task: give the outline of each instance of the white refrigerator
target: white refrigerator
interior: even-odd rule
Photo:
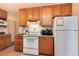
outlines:
[[[78,56],[78,16],[68,16],[64,17],[55,17],[53,25],[53,29],[54,39],[55,37],[54,41],[55,41],[54,44],[55,42],[54,46],[55,44],[55,50],[54,48],[55,52],[55,56]]]

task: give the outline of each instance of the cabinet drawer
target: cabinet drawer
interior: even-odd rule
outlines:
[[[23,43],[15,43],[15,46],[23,46]]]
[[[15,39],[23,39],[23,37],[15,37]]]
[[[24,41],[22,40],[15,40],[15,42],[19,42],[19,43]]]
[[[20,49],[23,47],[21,46],[15,46],[15,48]]]
[[[54,55],[54,54],[53,50],[45,49],[41,49],[39,53],[39,54],[46,55]]]
[[[15,46],[15,50],[18,51],[23,51],[23,47],[19,46]]]

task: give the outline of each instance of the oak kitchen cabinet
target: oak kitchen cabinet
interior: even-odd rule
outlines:
[[[19,26],[21,26],[26,27],[27,25],[27,20],[32,21],[40,20],[40,8],[38,7],[33,7],[35,8],[30,8],[20,9],[19,12]]]
[[[7,20],[7,11],[0,9],[0,18],[4,20]]]
[[[4,46],[4,42],[3,41],[5,40],[2,40],[3,38],[4,37],[0,35],[0,49],[3,49],[4,48],[3,44]]]
[[[52,37],[40,37],[39,40],[39,54],[50,55],[54,55],[54,38]]]
[[[60,5],[63,7],[61,9],[63,10],[61,11],[63,16],[71,16],[72,14],[72,4],[64,4]]]
[[[53,5],[52,8],[53,14],[52,12],[53,16],[52,14],[53,18],[55,16],[71,16],[72,14],[72,4],[71,3],[69,4],[63,4],[57,5]]]
[[[40,20],[40,7],[34,7],[33,10],[33,19],[36,20]]]
[[[5,35],[0,35],[0,49],[6,48],[10,46],[11,42],[11,35],[9,34]]]
[[[40,18],[40,8],[39,7],[36,7],[32,8],[27,8],[27,20],[34,21],[41,19]]]
[[[23,35],[21,34],[16,34],[15,37],[15,41],[14,46],[16,51],[23,51]]]
[[[33,20],[33,15],[32,17],[33,12],[32,14],[33,11],[32,8],[27,8],[27,12],[26,10],[27,14],[27,20]]]
[[[61,5],[53,5],[52,8],[52,17],[57,16],[61,16]]]
[[[68,4],[61,4],[48,6],[38,7],[34,7],[30,8],[20,9],[19,16],[20,20],[19,21],[20,26],[26,26],[27,22],[27,20],[33,21],[40,20],[41,24],[41,26],[48,27],[52,27],[53,25],[52,26],[53,22],[53,19],[52,18],[56,16],[71,16],[72,14],[72,4],[70,3],[66,3]]]
[[[48,26],[48,27],[52,26],[53,22],[52,24],[52,7],[51,6],[48,6],[44,7],[40,7],[40,17],[41,25],[44,26]]]
[[[27,20],[26,16],[27,17],[26,9],[20,9],[19,12],[19,26],[27,27],[26,26],[27,24],[26,20]]]
[[[5,43],[5,47],[9,47],[11,43],[10,44],[11,40],[11,35],[9,34],[4,36],[3,37]]]

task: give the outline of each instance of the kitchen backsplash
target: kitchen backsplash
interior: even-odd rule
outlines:
[[[43,30],[48,29],[52,30],[52,27],[42,27],[41,29]]]

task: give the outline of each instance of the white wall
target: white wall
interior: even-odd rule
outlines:
[[[11,41],[13,42],[14,41],[14,37],[13,37],[16,32],[16,25],[17,23],[16,22],[17,18],[10,14],[8,14],[7,19],[8,29],[8,33],[12,35]]]

